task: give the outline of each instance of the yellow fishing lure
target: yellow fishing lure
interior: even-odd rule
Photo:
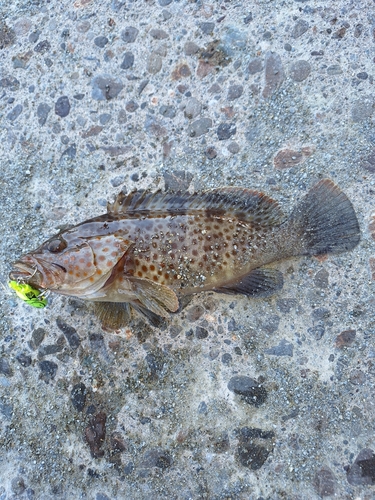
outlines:
[[[8,284],[10,288],[11,288],[16,292],[17,296],[23,300],[27,304],[33,307],[38,308],[44,308],[47,304],[47,299],[43,295],[43,293],[38,290],[27,284],[18,283],[17,281],[10,281]]]

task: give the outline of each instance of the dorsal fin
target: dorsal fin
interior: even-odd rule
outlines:
[[[229,187],[216,189],[205,192],[191,194],[187,192],[165,193],[158,191],[154,193],[146,191],[138,191],[128,194],[120,193],[114,203],[107,205],[108,213],[114,215],[126,215],[127,217],[155,215],[176,215],[200,213],[206,213],[213,216],[231,216],[247,222],[251,222],[268,226],[279,225],[286,219],[277,202],[260,192],[236,187]]]

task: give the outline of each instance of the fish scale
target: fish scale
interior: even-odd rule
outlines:
[[[265,296],[275,293],[283,287],[283,276],[278,270],[264,266],[292,256],[342,252],[353,249],[360,240],[359,226],[354,209],[345,194],[330,179],[324,179],[311,188],[288,216],[284,215],[277,202],[262,193],[241,188],[223,188],[201,193],[153,193],[138,191],[128,195],[120,193],[114,203],[108,205],[107,213],[61,232],[16,262],[10,276],[12,280],[26,282],[38,289],[48,290],[96,303],[96,311],[106,329],[118,329],[129,321],[129,304],[155,324],[162,318],[177,310],[181,296],[208,290],[229,294],[241,294],[249,296]]]

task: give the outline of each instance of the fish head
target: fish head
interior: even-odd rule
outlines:
[[[129,246],[129,242],[113,235],[102,235],[94,237],[79,237],[73,232],[60,233],[48,240],[35,250],[23,256],[13,264],[13,269],[10,275],[10,279],[29,284],[39,289],[51,290],[62,294],[76,296],[84,298],[96,292],[103,287]]]

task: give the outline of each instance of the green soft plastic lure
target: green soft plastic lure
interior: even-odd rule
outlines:
[[[33,307],[38,308],[44,308],[47,304],[47,299],[43,295],[43,293],[38,290],[27,284],[18,283],[17,281],[10,281],[8,284],[10,288],[11,288],[16,292],[17,296],[21,298],[25,303]]]

